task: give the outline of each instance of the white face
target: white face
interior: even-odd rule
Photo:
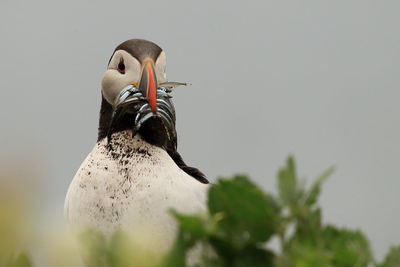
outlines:
[[[118,95],[123,88],[132,83],[138,85],[140,81],[141,75],[142,67],[139,61],[127,52],[123,50],[117,50],[114,54],[102,79],[102,91],[103,95],[107,101],[111,104],[113,104],[117,95]],[[158,57],[154,65],[154,69],[155,73],[158,83],[162,83],[167,81],[166,76],[166,56],[163,50]]]

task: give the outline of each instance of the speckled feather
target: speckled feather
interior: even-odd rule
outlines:
[[[164,149],[150,144],[145,141],[138,135],[132,138],[131,132],[129,130],[113,133],[110,144],[105,137],[98,142],[82,164],[72,181],[67,194],[65,204],[65,215],[71,224],[81,230],[91,227],[109,235],[119,228],[126,230],[134,234],[140,234],[144,230],[149,231],[158,242],[166,249],[171,245],[174,239],[176,230],[176,223],[168,211],[171,207],[183,213],[194,213],[205,209],[208,185],[198,181],[179,168],[174,161]]]

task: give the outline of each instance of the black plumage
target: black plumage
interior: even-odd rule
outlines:
[[[144,123],[139,130],[139,133],[145,141],[153,145],[163,148],[180,168],[185,172],[200,182],[205,184],[209,183],[204,174],[196,168],[186,165],[181,156],[177,151],[177,139],[170,140],[167,136],[163,128],[161,120],[156,117],[154,117]],[[102,96],[97,141],[100,141],[113,133],[133,129],[136,113],[126,113],[124,115],[111,125],[113,109],[112,105]],[[140,39],[133,39],[124,42],[117,47],[114,52],[118,50],[123,50],[127,52],[137,59],[139,62],[143,62],[144,59],[149,58],[156,61],[162,50],[158,45],[148,41]]]

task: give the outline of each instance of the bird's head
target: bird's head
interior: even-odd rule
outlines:
[[[171,83],[167,82],[166,73],[166,57],[165,53],[159,46],[152,42],[139,39],[133,39],[124,42],[117,46],[110,59],[102,80],[102,92],[103,100],[100,114],[99,139],[106,137],[110,138],[112,133],[123,130],[131,129],[134,134],[139,133],[148,141],[159,146],[164,146],[167,144],[176,149],[175,110],[170,96],[171,88],[181,83]]]

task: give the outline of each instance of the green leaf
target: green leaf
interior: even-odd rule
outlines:
[[[249,246],[236,255],[235,259],[232,265],[228,265],[230,266],[235,267],[259,267],[272,266],[274,260],[274,256],[273,252],[253,246]]]
[[[184,267],[186,266],[185,262],[186,258],[186,252],[188,248],[186,245],[186,243],[184,235],[182,231],[180,231],[178,235],[178,237],[173,247],[170,251],[166,256],[160,265],[160,267]]]
[[[400,266],[400,246],[394,246],[390,248],[390,250],[386,256],[383,263],[378,265],[378,267],[396,267]]]
[[[187,233],[191,234],[192,238],[196,239],[200,239],[205,237],[207,233],[207,232],[204,225],[204,221],[200,216],[190,215],[184,215],[172,210],[171,212],[175,217],[179,223],[182,230],[186,232]]]
[[[21,253],[16,257],[11,260],[8,265],[8,267],[31,267],[32,265],[32,264],[29,258],[25,252]]]
[[[318,247],[312,244],[304,242],[304,240],[293,240],[291,243],[289,248],[282,254],[277,257],[275,266],[280,267],[296,266],[297,267],[309,267],[313,266],[324,267],[335,267],[329,262],[331,261],[329,253]]]
[[[249,243],[262,242],[267,240],[276,232],[279,215],[279,209],[275,201],[271,196],[266,194],[244,176],[235,176],[232,180],[220,179],[217,184],[211,187],[209,191],[209,200],[208,204],[211,215],[217,215],[222,214],[222,218],[217,223],[220,231],[230,242],[238,247],[242,247]]]
[[[328,226],[324,228],[322,237],[325,243],[325,247],[332,255],[332,264],[339,267],[342,266],[350,266],[359,267],[368,266],[372,259],[371,251],[370,250],[368,241],[363,234],[359,231],[352,231],[345,229],[339,229],[332,226]]]
[[[291,157],[288,157],[287,162],[285,167],[279,170],[278,175],[278,187],[279,195],[281,200],[284,204],[288,204],[292,203],[296,200],[298,196],[297,187],[297,180],[295,163],[293,157],[289,156]]]
[[[327,178],[331,176],[334,171],[334,167],[331,167],[321,174],[313,184],[309,192],[305,201],[305,202],[307,206],[311,206],[315,204],[316,203],[321,190],[321,186],[325,181]]]
[[[318,243],[318,239],[320,239],[321,231],[321,211],[319,208],[313,209],[315,210],[306,209],[301,216],[296,217],[296,226],[297,226],[294,238],[301,240],[304,243],[312,244],[316,245]],[[305,206],[300,206],[303,208]]]
[[[93,230],[87,230],[80,235],[80,239],[82,246],[83,244],[82,255],[83,259],[87,265],[92,266],[102,266],[108,263],[108,249],[106,240],[104,236],[100,232]]]
[[[111,238],[109,247],[106,248],[107,258],[108,265],[118,267],[122,267],[129,266],[129,263],[135,262],[136,254],[133,248],[133,243],[131,243],[127,235],[123,231],[119,230],[113,234]]]

